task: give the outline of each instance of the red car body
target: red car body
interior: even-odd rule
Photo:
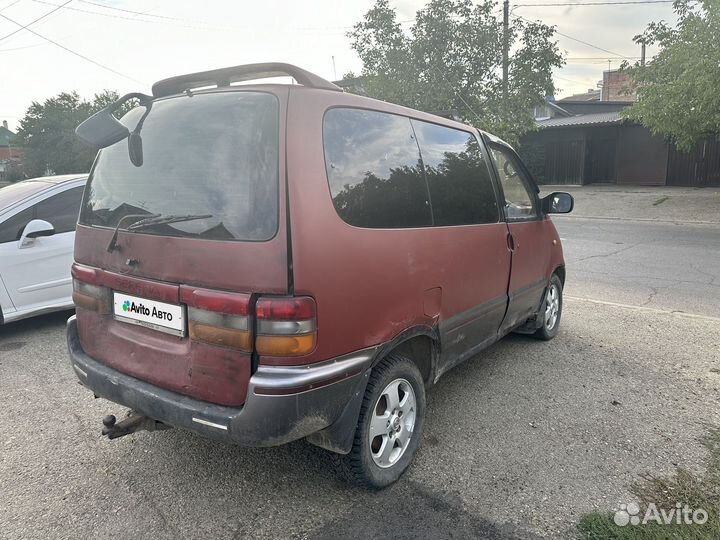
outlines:
[[[536,214],[530,219],[506,220],[498,171],[487,159],[500,217],[495,223],[405,228],[370,228],[351,225],[339,216],[329,189],[323,119],[331,109],[368,110],[462,131],[475,137],[483,155],[488,157],[493,147],[514,154],[503,142],[459,122],[317,85],[250,85],[227,87],[197,92],[258,92],[276,97],[278,108],[278,155],[277,225],[275,234],[265,241],[232,241],[145,233],[79,222],[75,245],[76,318],[68,323],[68,341],[73,365],[81,382],[95,393],[169,425],[188,428],[210,437],[250,445],[274,445],[305,437],[316,444],[341,453],[348,451],[368,376],[374,365],[390,351],[402,350],[413,354],[427,386],[431,386],[444,372],[516,329],[537,329],[545,292],[553,274],[565,279],[561,241],[534,188],[532,194]],[[181,307],[190,318],[193,308],[214,310],[247,320],[247,351],[221,340],[192,339],[192,328],[174,336],[147,325],[131,324],[113,314],[111,294],[118,292]],[[264,354],[259,345],[264,314],[295,321],[294,309],[306,310],[312,321],[304,355]],[[188,99],[180,88],[155,99]],[[289,315],[280,313],[286,299],[290,301]],[[107,249],[115,232],[118,247]],[[294,298],[304,298],[302,307],[292,303]],[[187,78],[189,87],[203,77]],[[88,184],[92,194],[94,170]]]

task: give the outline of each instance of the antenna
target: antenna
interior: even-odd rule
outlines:
[[[334,80],[338,80],[337,77],[336,67],[335,58],[334,56],[335,55],[331,56],[332,60],[334,77]]]

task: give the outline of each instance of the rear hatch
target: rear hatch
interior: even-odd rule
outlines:
[[[186,94],[154,101],[151,107],[135,107],[121,121],[141,137],[142,165],[133,165],[128,154],[128,141],[124,140],[101,151],[90,175],[77,230],[73,272],[80,343],[91,357],[122,372],[167,389],[213,403],[238,406],[244,402],[253,365],[253,309],[258,294],[283,295],[288,293],[288,268],[285,217],[284,146],[284,111],[288,91],[277,87],[233,89]]]

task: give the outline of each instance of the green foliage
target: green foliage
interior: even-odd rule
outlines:
[[[703,441],[710,453],[705,474],[699,477],[683,469],[678,469],[672,477],[643,476],[641,481],[632,486],[630,491],[635,496],[640,508],[639,517],[643,517],[649,503],[654,503],[658,509],[670,510],[676,508],[676,503],[687,504],[690,509],[702,509],[708,512],[708,521],[703,524],[661,524],[651,521],[644,524],[619,526],[615,524],[612,513],[600,512],[591,513],[582,517],[578,526],[581,540],[664,540],[668,539],[691,540],[720,539],[720,430],[713,428]]]
[[[349,34],[353,48],[362,59],[367,92],[372,97],[443,115],[456,115],[465,120],[515,143],[523,133],[534,129],[533,107],[542,103],[545,96],[554,94],[552,68],[562,66],[564,62],[554,39],[554,28],[538,22],[513,21],[509,30],[510,56],[507,100],[503,98],[502,77],[502,19],[496,16],[498,5],[492,0],[485,0],[475,4],[470,0],[433,0],[418,12],[409,32],[403,30],[387,0],[379,0]]]
[[[88,172],[96,154],[96,150],[87,146],[76,137],[74,130],[86,118],[118,97],[117,92],[105,91],[94,96],[91,101],[83,100],[76,92],[62,93],[41,103],[33,102],[21,121],[17,136],[20,145],[24,147],[22,166],[26,177],[43,176],[46,172],[60,174]]]
[[[539,184],[546,184],[545,169],[545,159],[546,145],[529,142],[524,142],[518,149],[518,153],[535,180]]]
[[[648,127],[654,134],[671,135],[680,149],[688,150],[711,134],[720,132],[720,9],[720,0],[675,0],[674,8],[679,20],[677,26],[671,27],[664,22],[652,22],[644,33],[634,38],[637,43],[658,44],[661,51],[643,68],[635,65],[631,70],[634,89],[641,100],[626,111],[626,117]]]

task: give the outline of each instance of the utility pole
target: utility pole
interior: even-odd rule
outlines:
[[[646,51],[646,46],[645,41],[641,42],[641,58],[640,63],[641,67],[645,67]]]
[[[508,97],[508,78],[509,34],[509,0],[504,0],[503,5],[503,78],[502,83],[503,99],[506,101]]]

